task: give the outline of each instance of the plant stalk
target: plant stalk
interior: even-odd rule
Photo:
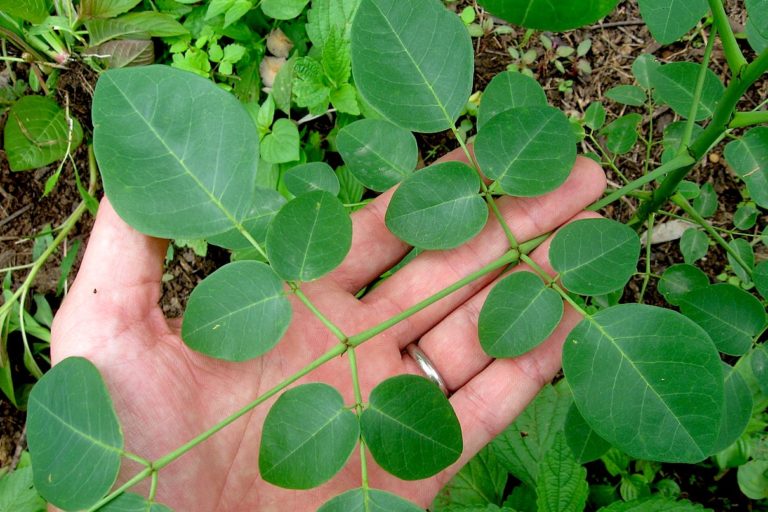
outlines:
[[[720,34],[727,62],[733,76],[738,78],[743,68],[747,66],[747,62],[739,47],[723,4],[723,0],[708,0],[709,5],[714,18],[714,26]]]
[[[692,138],[697,116],[708,71],[715,40],[717,35],[717,25],[715,25],[707,42],[703,59],[700,68],[694,92],[692,104],[689,113],[682,139],[676,155],[678,156],[686,153],[690,144]]]
[[[743,128],[760,124],[768,124],[768,111],[759,111],[757,112],[737,112],[733,118],[729,125],[729,129]]]
[[[355,411],[359,422],[363,411],[363,401],[361,388],[359,378],[359,372],[356,357],[355,347],[350,347],[347,353],[349,360],[353,386],[355,401]],[[359,437],[359,444],[361,471],[361,486],[365,493],[367,493],[369,486],[366,455],[365,452],[365,445],[362,433]]]
[[[292,289],[294,293],[299,299],[334,335],[338,339],[343,343],[346,343],[348,339],[347,335],[343,333],[343,331],[326,317],[310,300],[303,292],[300,288],[298,283],[294,282],[290,282],[289,285]]]

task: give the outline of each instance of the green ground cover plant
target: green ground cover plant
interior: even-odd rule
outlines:
[[[50,59],[78,45],[80,22],[87,28],[89,48],[123,40],[144,47],[153,36],[165,37],[170,65],[125,66],[144,62],[138,55],[125,63],[88,54],[95,66],[105,65],[93,97],[93,151],[107,197],[123,219],[142,233],[162,238],[201,240],[233,251],[235,260],[205,278],[191,294],[182,326],[182,338],[191,349],[225,361],[248,361],[275,348],[291,323],[291,294],[320,319],[339,342],[288,379],[156,461],[129,452],[105,382],[91,361],[75,357],[63,360],[42,377],[29,396],[27,432],[36,489],[44,499],[64,510],[170,510],[155,499],[164,468],[265,401],[278,396],[266,418],[257,463],[263,480],[288,489],[312,489],[334,477],[357,448],[362,458],[360,486],[319,506],[322,512],[358,510],[414,511],[417,505],[368,485],[365,453],[398,479],[415,480],[433,476],[459,459],[463,445],[458,420],[447,397],[427,379],[407,374],[382,381],[363,401],[356,357],[357,347],[481,277],[522,261],[531,269],[500,279],[480,311],[478,331],[483,350],[494,358],[517,358],[545,341],[561,321],[566,303],[584,316],[563,346],[563,380],[545,388],[521,417],[465,467],[435,500],[432,510],[573,511],[600,510],[703,510],[681,497],[673,482],[659,477],[661,463],[697,463],[710,459],[721,469],[737,468],[741,491],[764,507],[768,493],[766,312],[768,262],[756,262],[755,246],[766,238],[754,229],[768,202],[768,119],[764,104],[746,112],[739,101],[768,69],[768,3],[746,0],[749,17],[744,34],[756,57],[745,57],[720,0],[677,2],[637,0],[645,22],[660,44],[673,43],[697,27],[708,34],[703,60],[663,64],[646,54],[633,64],[635,84],[612,88],[603,99],[643,111],[666,105],[680,118],[655,142],[641,128],[654,119],[633,110],[609,121],[603,103],[595,101],[577,118],[549,105],[544,89],[526,73],[500,72],[483,90],[471,149],[461,125],[473,92],[472,18],[451,13],[439,0],[317,0],[306,15],[306,38],[290,38],[302,51],[283,53],[243,26],[269,27],[281,19],[285,33],[296,34],[308,1],[214,0],[207,4],[157,2],[169,30],[148,31],[150,13],[131,11],[138,1],[100,12],[101,2],[79,5],[93,20],[69,16],[70,47],[46,35]],[[328,274],[344,260],[353,240],[350,213],[371,194],[397,186],[384,220],[391,233],[418,250],[448,250],[472,240],[492,216],[504,227],[509,250],[499,259],[385,321],[363,332],[344,332],[302,292],[303,285]],[[563,185],[585,140],[596,150],[591,156],[621,175],[621,156],[639,144],[664,147],[661,165],[612,189],[589,209],[598,211],[628,197],[640,203],[626,223],[606,218],[577,220],[557,231],[549,247],[552,277],[529,256],[548,236],[518,241],[495,205],[498,197],[538,197]],[[39,96],[15,102],[11,116],[30,120],[5,129],[6,149],[26,146],[9,159],[19,171],[65,158],[84,136],[63,108]],[[572,1],[486,0],[479,3],[494,15],[532,30],[565,31],[595,22],[615,9],[618,0]],[[710,185],[687,181],[697,163],[723,142],[725,159],[743,183],[743,202],[731,231],[709,222],[718,202]],[[639,232],[650,242],[661,218],[677,216],[691,223],[679,241],[685,261],[653,275]],[[296,109],[309,118],[336,113],[335,144],[345,166],[333,169],[290,115]],[[418,171],[418,150],[414,133],[452,132],[470,163],[437,163]],[[355,402],[346,404],[339,391],[323,383],[291,384],[340,355],[348,360]],[[714,243],[727,253],[732,272],[715,284],[696,266]],[[31,3],[23,13],[0,5],[10,15],[23,17],[14,36],[32,45],[28,25],[50,20]],[[619,489],[588,485],[585,463],[600,460]],[[283,59],[266,96],[247,84],[264,79],[262,64],[269,58]],[[5,300],[0,319],[25,318],[24,291]],[[717,76],[709,67],[715,43],[723,45],[728,76]],[[637,274],[643,277],[638,303],[622,302],[624,286]],[[670,307],[642,303],[652,281]],[[116,486],[123,461],[139,463],[140,469]],[[128,491],[144,479],[152,483],[146,496]],[[509,473],[520,483],[512,490],[506,488]]]

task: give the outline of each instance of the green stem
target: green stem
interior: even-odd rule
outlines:
[[[154,470],[148,467],[144,469],[115,490],[97,502],[97,503],[87,510],[87,512],[93,512],[97,511],[121,495],[126,491],[151,475]]]
[[[154,502],[156,496],[159,477],[158,479],[159,474],[156,470],[152,472],[151,477],[150,490],[148,496],[149,502]]]
[[[728,128],[734,129],[747,127],[760,124],[768,124],[768,111],[759,111],[757,112],[737,112],[730,123]]]
[[[685,154],[688,150],[693,134],[697,116],[701,101],[704,86],[706,79],[713,48],[717,33],[717,26],[716,24],[708,40],[704,55],[702,64],[700,66],[699,73],[694,91],[693,100],[681,142],[677,152],[677,156]]]
[[[341,329],[328,319],[310,300],[303,292],[300,288],[298,282],[290,282],[289,285],[295,294],[299,299],[342,343],[346,343],[348,339],[347,335],[342,332]]]
[[[350,347],[347,353],[350,365],[355,401],[355,410],[359,421],[363,411],[363,401],[361,388],[359,378],[359,374],[355,351],[355,347]],[[361,471],[361,484],[364,492],[368,492],[369,484],[367,466],[367,462],[365,452],[364,438],[360,434],[359,443]]]
[[[730,21],[726,13],[722,0],[708,0],[709,5],[713,15],[714,21],[714,26],[720,34],[727,62],[733,76],[738,77],[743,68],[747,66],[747,62],[739,47],[733,31],[730,25]]]
[[[533,269],[537,275],[545,281],[545,283],[560,294],[562,298],[584,317],[589,317],[589,314],[578,304],[572,299],[568,293],[557,284],[556,280],[551,277],[540,265],[527,255],[523,254],[520,259],[524,263]]]

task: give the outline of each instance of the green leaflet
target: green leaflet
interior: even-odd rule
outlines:
[[[262,188],[255,188],[251,208],[242,221],[243,228],[263,247],[265,243],[268,229],[270,223],[282,206],[287,202],[281,194],[274,190]],[[233,228],[223,233],[209,237],[207,241],[212,244],[232,250],[253,249],[252,245],[241,233],[237,228]]]
[[[607,15],[616,7],[618,0],[565,0],[554,3],[547,0],[480,0],[480,4],[494,14],[512,23],[528,28],[560,32],[584,26],[592,23]]]
[[[750,243],[741,238],[737,238],[728,242],[728,245],[739,255],[741,259],[748,268],[744,268],[729,252],[727,255],[727,259],[737,277],[745,284],[750,284],[751,280],[750,271],[754,268],[755,258],[754,251]]]
[[[567,179],[576,159],[575,137],[567,118],[561,111],[549,106],[515,108],[498,114],[485,124],[476,139],[475,154],[480,168],[487,177],[496,181],[505,193],[515,196],[538,196],[556,189]]]
[[[259,466],[261,477],[272,484],[291,489],[308,489],[318,486],[333,477],[346,463],[358,440],[359,434],[359,424],[354,412],[345,407],[340,393],[328,385],[320,383],[311,383],[299,386],[283,393],[270,410],[264,422],[259,457]]]
[[[461,454],[463,445],[460,425],[449,401],[436,385],[425,378],[413,375],[401,375],[386,380],[374,388],[370,395],[369,402],[360,419],[362,434],[373,457],[380,466],[390,473],[404,480],[416,480],[433,476],[457,460]]]
[[[625,304],[606,309],[583,321],[568,335],[563,354],[563,366],[567,381],[573,392],[574,400],[584,418],[599,435],[621,450],[636,458],[673,462],[698,462],[710,454],[716,442],[723,409],[723,374],[717,350],[707,334],[691,320],[671,310],[636,304]]]
[[[289,20],[298,17],[302,12],[310,0],[262,0],[261,5],[262,11],[268,16],[277,20]]]
[[[573,402],[569,409],[565,420],[564,431],[566,440],[569,447],[577,462],[581,464],[587,463],[598,459],[607,453],[610,448],[610,444],[599,436],[586,422],[576,406]]]
[[[672,43],[679,39],[695,26],[701,18],[707,14],[708,10],[707,0],[638,0],[641,14],[651,33],[658,42],[664,45]]]
[[[385,222],[390,231],[411,245],[424,249],[448,249],[456,247],[476,236],[487,222],[488,210],[484,201],[479,194],[480,180],[476,172],[463,163],[457,162],[445,162],[435,164],[412,175],[401,184],[392,197],[385,216]]]
[[[411,175],[416,167],[418,159],[418,149],[416,140],[412,133],[385,120],[362,119],[344,127],[339,132],[336,141],[339,152],[353,175],[366,187],[375,191],[382,192],[392,187]]]
[[[432,504],[431,510],[435,512],[444,512],[462,509],[482,510],[490,504],[501,504],[502,497],[507,479],[507,472],[498,460],[490,445],[484,448],[463,467],[439,493]]]
[[[619,103],[631,106],[639,107],[644,105],[647,100],[647,96],[644,90],[640,87],[632,85],[619,85],[605,92],[605,96],[610,99]]]
[[[299,165],[288,170],[283,176],[285,186],[289,192],[297,196],[318,190],[323,190],[335,196],[339,194],[340,188],[340,184],[335,172],[329,165],[323,162],[313,162],[305,164]]]
[[[756,266],[753,272],[753,277],[755,285],[760,294],[765,298],[768,298],[768,261],[764,261]]]
[[[190,348],[210,356],[230,361],[245,361],[266,353],[278,343],[290,324],[292,309],[283,289],[283,283],[267,265],[254,261],[240,261],[225,265],[203,280],[190,295],[182,326],[182,338]]]
[[[353,73],[359,92],[370,105],[396,124],[411,131],[426,132],[439,132],[452,127],[471,94],[473,71],[473,51],[469,34],[459,18],[448,11],[439,0],[414,0],[407,2],[396,0],[361,0],[351,31]]]
[[[32,95],[22,97],[10,109],[4,132],[4,146],[11,170],[16,171],[35,169],[49,164],[65,157],[68,149],[72,154],[82,142],[83,134],[81,124],[73,117],[68,118],[64,110],[59,107],[54,100],[46,97]]]
[[[709,286],[709,280],[706,274],[696,267],[688,264],[675,264],[666,269],[658,283],[658,290],[670,304],[679,305],[680,301],[688,292]]]
[[[683,255],[686,264],[692,264],[701,259],[707,254],[709,247],[709,239],[705,233],[694,228],[688,228],[683,234],[680,240],[680,249]]]
[[[166,66],[144,67],[112,70],[102,74],[97,85],[93,103],[94,147],[106,193],[115,209],[123,219],[139,231],[157,237],[190,239],[203,238],[226,231],[244,219],[251,209],[257,164],[258,137],[251,118],[240,102],[207,79]]]
[[[536,484],[538,512],[583,512],[589,492],[589,487],[586,480],[587,470],[578,463],[571,452],[566,442],[564,432],[559,432],[556,436],[552,447],[548,450],[540,464],[539,472]]]
[[[725,363],[723,364],[725,378],[724,387],[725,395],[724,410],[719,431],[718,439],[711,452],[716,453],[726,449],[739,439],[745,431],[752,416],[753,404],[752,393],[742,376],[733,368]]]
[[[29,398],[27,425],[27,435],[30,452],[34,460],[34,482],[36,490],[48,501],[65,511],[89,508],[107,493],[116,480],[119,471],[124,442],[120,425],[105,384],[96,367],[86,359],[72,356],[60,362],[44,375],[31,391]]]
[[[507,110],[514,108],[538,106],[544,106],[548,104],[546,95],[540,84],[534,79],[520,73],[505,71],[495,76],[488,85],[483,94],[477,118],[477,126],[479,131],[493,117]]]
[[[635,113],[631,113],[618,118],[606,126],[602,128],[601,133],[607,136],[606,147],[612,152],[618,155],[629,152],[635,145],[638,139],[638,127],[642,120],[642,115]]]
[[[172,512],[170,508],[158,503],[149,503],[143,496],[132,493],[124,493],[117,498],[106,505],[98,509],[101,512]]]
[[[727,162],[736,173],[746,184],[752,199],[761,207],[768,208],[768,127],[763,126],[752,129],[739,139],[731,142],[727,145],[724,153]]]
[[[272,127],[271,133],[267,134],[261,142],[261,154],[263,159],[270,163],[284,163],[299,160],[300,156],[300,137],[298,129],[295,123],[289,119],[281,118],[276,121]]]
[[[423,512],[423,510],[412,503],[390,493],[370,488],[367,492],[361,488],[348,491],[331,499],[318,509],[318,512]]]
[[[266,244],[267,254],[274,270],[281,277],[286,280],[310,281],[321,277],[335,268],[343,261],[350,249],[352,237],[352,222],[340,201],[328,192],[318,190],[297,197],[286,204],[278,213],[269,227]]]
[[[685,118],[689,117],[692,109],[698,76],[702,65],[691,62],[677,62],[660,66],[652,71],[651,77],[652,83],[660,100],[668,105],[679,115]],[[717,104],[724,92],[725,88],[715,73],[707,69],[701,97],[695,117],[696,122],[710,118],[713,114]]]
[[[589,128],[593,130],[600,130],[605,124],[607,112],[601,102],[597,101],[590,104],[584,114],[584,124]]]

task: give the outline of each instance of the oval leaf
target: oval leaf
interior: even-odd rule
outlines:
[[[258,139],[253,122],[245,109],[237,99],[208,80],[188,72],[164,66],[112,70],[102,74],[97,84],[93,102],[94,146],[106,193],[115,209],[125,221],[143,233],[164,238],[203,238],[223,232],[246,217],[250,209],[256,176]]]
[[[647,100],[647,96],[645,91],[641,87],[632,85],[619,85],[605,92],[605,96],[612,100],[622,104],[639,107],[644,105]]]
[[[664,45],[675,42],[690,30],[695,27],[699,20],[708,13],[708,0],[638,0],[641,14],[651,33],[658,42]]]
[[[549,255],[552,266],[560,275],[563,285],[572,292],[584,295],[602,295],[624,287],[635,271],[640,251],[640,240],[636,233],[625,225],[609,219],[585,219],[570,223],[558,231],[550,247]]]
[[[618,0],[562,0],[554,3],[549,0],[482,0],[478,3],[495,15],[515,24],[528,28],[552,31],[565,31],[591,24],[610,13],[618,5]]]
[[[698,289],[708,287],[710,283],[708,277],[701,270],[694,266],[686,264],[677,264],[669,267],[662,275],[658,285],[658,290],[670,304],[677,305],[683,296],[689,292]]]
[[[508,194],[518,196],[536,196],[554,190],[566,180],[576,159],[576,142],[569,121],[561,111],[552,107],[523,107],[505,111],[487,122],[476,138],[475,153],[479,166],[487,177],[497,181],[502,190]]]
[[[723,408],[723,373],[718,353],[705,331],[686,317],[670,310],[638,304],[625,304],[606,309],[583,321],[568,335],[563,354],[563,368],[580,412],[597,434],[632,457],[669,462],[697,462],[710,455],[717,440]]]
[[[358,488],[346,492],[331,499],[318,509],[318,512],[423,512],[423,509],[393,494],[379,490],[371,489],[366,490]]]
[[[123,435],[111,400],[104,382],[97,368],[88,359],[71,357],[60,362],[44,375],[33,388],[29,396],[27,423],[27,436],[30,452],[34,459],[33,471],[35,488],[45,499],[61,509],[77,510],[90,508],[110,490],[118,475],[124,443]]]
[[[386,380],[374,388],[370,395],[370,403],[361,416],[361,428],[365,441],[377,463],[385,470],[403,480],[415,480],[433,476],[457,460],[462,451],[463,444],[459,422],[448,400],[436,385],[425,378],[413,375],[401,375]]]
[[[750,294],[730,284],[719,284],[694,290],[681,297],[679,301],[681,312],[701,326],[709,335],[720,352],[731,355],[744,355],[752,345],[752,339],[765,326],[766,318],[765,310],[759,300]]]
[[[473,49],[469,34],[459,18],[447,10],[440,0],[416,0],[405,2],[398,0],[362,0],[352,26],[351,37],[352,68],[356,86],[366,101],[397,125],[412,131],[423,132],[438,132],[451,128],[466,104],[472,89],[473,67]]]
[[[202,281],[190,295],[182,326],[182,338],[189,347],[209,356],[230,361],[245,361],[264,354],[275,346],[282,337],[290,324],[292,309],[283,289],[283,283],[267,265],[254,261],[241,261],[231,263],[217,270]]]
[[[284,184],[289,192],[297,196],[318,190],[323,190],[335,196],[340,192],[340,182],[333,169],[327,164],[323,162],[312,162],[291,168],[283,176]]]
[[[485,352],[495,358],[516,357],[529,351],[549,337],[559,323],[563,313],[563,303],[558,293],[544,285],[540,278],[529,272],[522,271],[510,274],[494,286],[487,298],[479,315],[478,329],[480,342]]]
[[[768,127],[763,126],[752,129],[739,139],[729,143],[726,147],[724,154],[727,162],[736,173],[746,184],[752,199],[761,207],[768,208]]]
[[[725,397],[724,410],[720,427],[718,440],[711,453],[717,453],[728,448],[740,438],[746,429],[752,415],[753,405],[752,393],[742,376],[733,368],[725,363],[723,365],[725,378],[724,387]]]
[[[340,130],[336,140],[337,147],[348,168],[361,183],[368,188],[378,192],[383,192],[410,176],[416,167],[418,159],[418,149],[416,140],[412,133],[385,120],[363,119],[351,124]]]
[[[702,65],[690,62],[677,62],[660,66],[652,70],[652,82],[660,100],[668,105],[681,117],[688,118],[691,112],[699,73]],[[704,120],[712,116],[717,104],[725,90],[723,85],[715,73],[707,68],[701,97],[695,119],[697,121]]]
[[[354,413],[344,405],[342,395],[333,388],[323,383],[312,383],[299,386],[283,393],[270,410],[264,422],[259,458],[260,475],[264,480],[281,487],[292,489],[308,489],[318,486],[333,477],[346,463],[359,438],[359,423]]]
[[[446,162],[433,165],[416,173],[406,180],[395,192],[386,212],[385,221],[391,232],[411,245],[424,249],[447,249],[457,247],[478,234],[487,221],[488,210],[483,199],[479,194],[480,179],[476,172],[463,163],[457,162]]]
[[[267,235],[267,253],[275,272],[284,279],[306,281],[317,279],[337,267],[343,260],[351,247],[352,231],[351,219],[338,199],[326,191],[314,191],[295,198],[283,207],[272,222]]]
[[[534,79],[520,73],[505,71],[495,76],[487,86],[483,94],[477,117],[477,126],[479,131],[493,117],[507,110],[514,108],[538,106],[548,106],[546,94],[540,84]]]
[[[242,222],[243,227],[257,243],[263,246],[266,241],[267,231],[270,223],[277,213],[287,201],[281,194],[274,190],[262,188],[256,188],[252,201],[252,207]],[[223,233],[210,237],[206,240],[210,243],[233,251],[253,248],[252,244],[243,236],[239,229],[233,228]]]
[[[612,446],[597,434],[584,419],[575,404],[571,404],[566,417],[564,429],[565,436],[569,447],[577,460],[581,465],[598,459],[607,453]]]

